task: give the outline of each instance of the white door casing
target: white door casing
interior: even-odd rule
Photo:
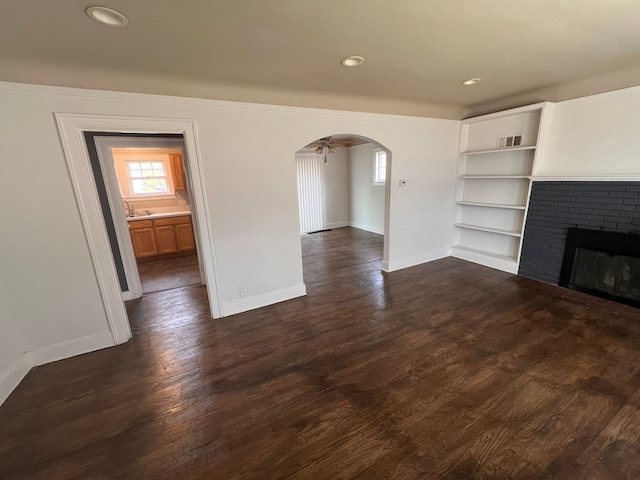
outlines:
[[[179,138],[130,137],[123,136],[95,136],[94,138],[110,206],[121,255],[123,265],[129,289],[122,292],[124,301],[142,297],[142,288],[127,222],[122,206],[121,196],[113,161],[112,148],[180,148],[183,152],[183,158],[187,161],[184,151],[184,140]],[[204,270],[202,262],[198,257],[202,283],[204,284]],[[199,251],[199,239],[197,233],[197,225],[194,225],[196,244],[196,250]]]
[[[103,132],[157,134],[183,134],[190,185],[192,205],[192,216],[201,248],[199,252],[204,268],[205,279],[212,317],[221,318],[219,291],[217,283],[218,273],[203,173],[197,137],[197,126],[195,120],[101,115],[55,113],[55,116],[80,215],[108,321],[115,344],[126,343],[131,336],[131,330],[123,300],[97,192],[84,137],[84,132]]]

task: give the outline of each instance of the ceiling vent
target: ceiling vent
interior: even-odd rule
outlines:
[[[497,148],[507,148],[518,147],[522,145],[522,134],[513,135],[503,136],[498,137]]]

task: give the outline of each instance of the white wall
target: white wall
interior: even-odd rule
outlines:
[[[357,228],[379,234],[384,234],[385,190],[385,185],[373,185],[374,157],[374,151],[376,147],[370,143],[349,148],[351,225]]]
[[[536,176],[592,176],[596,177],[617,176],[631,176],[640,178],[640,135],[638,134],[640,122],[640,86],[626,89],[558,103],[554,106],[549,138],[545,154],[536,166]]]
[[[32,350],[109,330],[88,250],[52,112],[69,109],[66,96],[44,95],[6,91],[12,85],[0,85],[0,123],[2,130],[0,141],[4,159],[0,164],[0,190],[5,198],[13,201],[0,202],[0,216],[3,222],[3,233],[0,237],[0,253],[4,270],[2,275],[11,281],[6,283],[6,296],[24,342],[24,350]]]
[[[325,223],[325,228],[336,228],[350,225],[349,166],[349,156],[347,148],[337,148],[335,154],[328,154],[327,161],[323,168],[324,177],[323,180],[323,192]]]
[[[0,237],[0,257],[4,275],[12,281],[6,285],[6,296],[27,352],[72,344],[82,339],[104,339],[108,325],[55,122],[55,112],[191,119],[196,120],[206,193],[218,265],[221,306],[239,300],[239,285],[245,285],[251,298],[302,286],[302,271],[298,221],[294,151],[316,139],[342,132],[374,139],[393,151],[389,264],[392,270],[446,255],[450,243],[454,177],[459,126],[457,121],[286,107],[26,85],[1,82],[0,87],[0,150],[4,154],[0,167],[0,190],[8,201],[0,202],[3,233]],[[396,188],[398,178],[410,179],[407,188]],[[262,146],[257,156],[256,145]]]

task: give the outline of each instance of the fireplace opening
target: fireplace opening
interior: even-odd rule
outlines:
[[[559,285],[630,305],[640,307],[640,236],[632,233],[607,232],[574,228],[570,228],[568,232]]]

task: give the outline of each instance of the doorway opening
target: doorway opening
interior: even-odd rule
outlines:
[[[98,193],[99,176],[94,174],[89,154],[92,143],[88,144],[84,136],[84,132],[102,132],[119,135],[123,132],[131,136],[176,135],[183,138],[185,156],[183,159],[190,191],[192,218],[199,261],[212,318],[221,318],[221,302],[217,281],[218,276],[212,227],[209,214],[201,158],[197,138],[197,128],[194,120],[106,115],[56,113],[55,116],[80,216],[104,309],[104,313],[115,345],[127,342],[131,337],[131,327],[125,306],[110,237],[106,225],[112,216],[104,215]]]
[[[183,135],[137,135],[86,131],[84,135],[89,155],[120,286],[124,300],[130,300],[148,293],[204,283],[204,273],[197,254],[197,245],[191,213],[192,200],[190,195],[188,170],[185,166],[185,151]]]
[[[389,248],[389,216],[391,164],[391,152],[380,143],[362,136],[346,134],[339,134],[320,138],[306,145],[295,153],[298,194],[298,201],[305,282],[314,269],[304,256],[320,245],[328,245],[326,236],[347,239],[351,249],[357,248],[358,239],[366,244],[367,254],[378,270],[387,271]],[[339,235],[330,232],[340,230]],[[357,256],[357,251],[348,253]]]

